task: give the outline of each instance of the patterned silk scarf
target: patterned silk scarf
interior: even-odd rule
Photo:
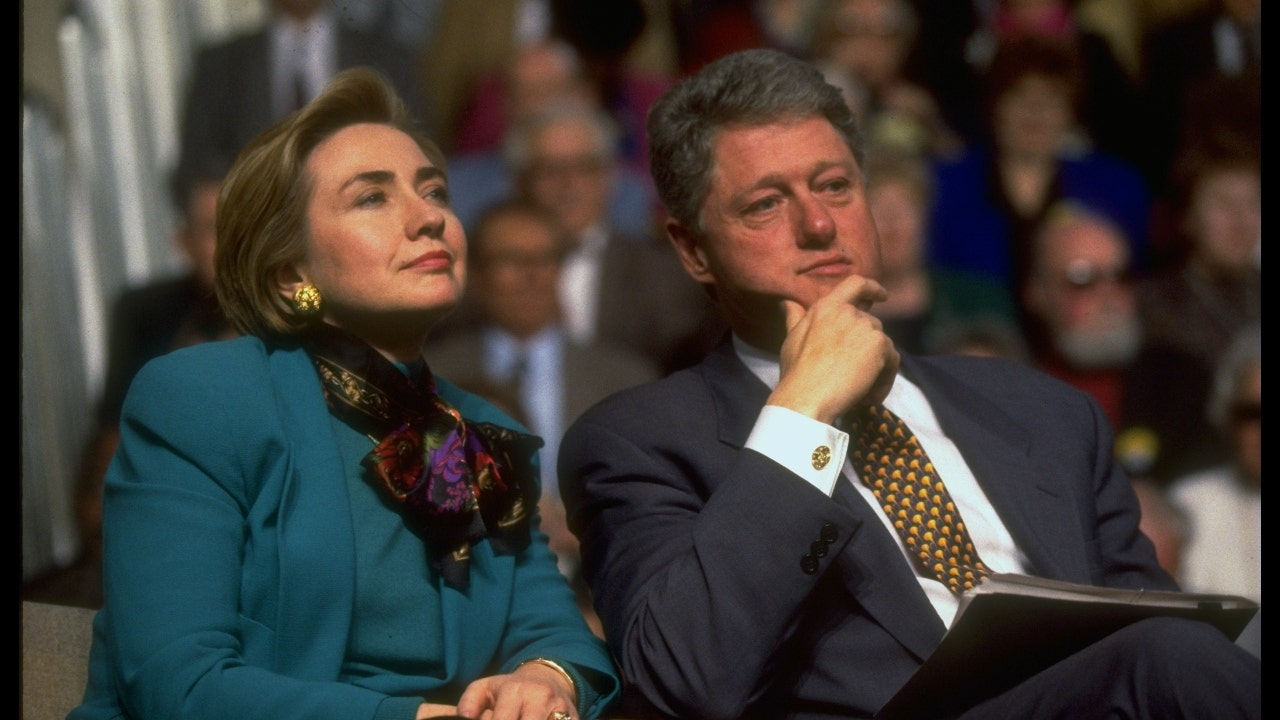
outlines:
[[[332,326],[317,324],[305,335],[304,344],[320,377],[329,409],[337,417],[371,438],[376,447],[362,461],[369,469],[369,479],[398,503],[405,518],[427,541],[433,565],[450,587],[468,588],[471,546],[487,536],[495,553],[514,554],[530,543],[530,511],[534,505],[533,456],[543,443],[542,439],[492,424],[467,421],[438,394],[429,368],[424,368],[416,383],[364,341]]]

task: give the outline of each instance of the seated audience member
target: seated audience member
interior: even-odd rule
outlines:
[[[548,40],[520,48],[505,69],[501,86],[504,128],[518,127],[528,119],[561,105],[599,109],[599,98],[587,79],[580,59],[572,47],[558,40]],[[485,207],[515,194],[514,168],[509,165],[500,138],[492,144],[454,153],[449,159],[450,174],[455,210],[466,228],[471,229]],[[631,237],[645,237],[652,233],[658,203],[648,176],[632,167],[614,162],[611,171],[608,217],[610,225]]]
[[[685,275],[667,247],[650,234],[631,237],[610,220],[608,207],[619,163],[616,148],[616,127],[606,114],[597,109],[563,104],[535,114],[514,129],[505,152],[516,181],[516,196],[551,210],[568,235],[570,243],[561,272],[561,308],[564,327],[572,339],[585,343],[598,342],[625,348],[650,358],[665,371],[671,369],[689,343],[701,338],[712,314],[709,301],[700,288]],[[472,322],[477,310],[470,304],[447,323],[449,333]]]
[[[978,316],[955,320],[939,327],[931,342],[926,348],[926,353],[954,354],[1001,358],[1027,363],[1031,361],[1023,334],[1016,323],[1001,316]]]
[[[824,72],[842,74],[852,79],[865,93],[858,116],[871,143],[892,146],[933,157],[945,157],[960,152],[964,139],[950,128],[932,91],[910,75],[910,64],[917,40],[918,16],[910,0],[820,0],[813,24],[814,34],[808,55]]]
[[[1190,517],[1192,536],[1184,555],[1182,581],[1188,590],[1237,594],[1261,601],[1261,348],[1260,325],[1243,331],[1225,353],[1217,371],[1207,411],[1212,427],[1222,435],[1231,453],[1228,461],[1220,465],[1175,479],[1170,488],[1173,497]]]
[[[1115,430],[1121,429],[1126,376],[1140,349],[1142,337],[1130,267],[1128,244],[1119,229],[1105,218],[1081,206],[1064,203],[1052,209],[1032,241],[1029,275],[1021,294],[1028,318],[1026,330],[1033,361],[1040,369],[1090,394],[1101,406]]]
[[[599,626],[585,584],[580,578],[577,540],[567,529],[555,474],[555,461],[560,440],[566,426],[591,405],[615,391],[658,378],[658,367],[646,357],[602,344],[584,344],[570,339],[561,325],[558,296],[560,272],[567,241],[554,216],[545,208],[513,199],[492,207],[484,214],[470,235],[469,255],[472,281],[469,291],[482,311],[480,324],[427,345],[434,372],[464,387],[502,387],[504,397],[513,398],[530,428],[542,438],[543,497],[539,507],[552,550],[558,554],[561,569],[574,583],[582,608],[595,629]]]
[[[32,579],[23,589],[23,598],[88,607],[101,607],[103,601],[101,537],[102,481],[119,437],[118,422],[125,395],[136,373],[152,358],[198,343],[234,337],[236,332],[223,313],[214,294],[215,211],[225,168],[188,169],[188,173],[175,172],[169,185],[177,219],[172,241],[187,267],[181,274],[125,289],[114,302],[108,320],[107,366],[104,387],[96,411],[95,426],[78,459],[73,500],[80,548],[73,562]]]
[[[1025,38],[1041,38],[1065,45],[1078,57],[1083,93],[1080,98],[1078,115],[1082,130],[1091,145],[1111,155],[1135,162],[1138,148],[1144,138],[1133,71],[1121,61],[1114,39],[1090,23],[1080,10],[1081,0],[981,0],[962,4],[975,6],[979,23],[967,40],[963,61],[979,74],[988,69],[1004,43]],[[921,12],[932,13],[936,8],[927,7]],[[919,3],[937,5],[924,0],[915,0]]]
[[[1225,352],[1217,368],[1207,413],[1213,428],[1224,437],[1231,456],[1220,465],[1175,479],[1169,489],[1172,498],[1188,516],[1191,536],[1183,553],[1181,580],[1189,591],[1234,593],[1261,602],[1261,327],[1255,325],[1242,331]],[[1243,631],[1239,643],[1260,657],[1261,653],[1261,615]]]
[[[99,412],[99,423],[112,426],[117,422],[123,401],[132,379],[148,360],[176,349],[207,341],[231,338],[236,333],[220,307],[214,292],[217,205],[224,172],[210,169],[204,172],[188,169],[190,173],[179,170],[172,178],[171,193],[178,219],[173,241],[188,268],[178,277],[160,279],[138,287],[126,289],[116,300],[109,321],[107,371]]]
[[[661,717],[872,718],[930,656],[952,623],[961,595],[992,572],[1010,572],[1116,588],[1175,590],[1139,526],[1139,506],[1128,479],[1113,462],[1110,426],[1091,397],[1021,363],[985,358],[899,353],[869,310],[883,300],[876,229],[866,201],[856,123],[840,92],[814,66],[777,51],[757,50],[728,55],[677,86],[655,104],[649,123],[652,172],[668,212],[667,231],[687,273],[713,291],[733,330],[699,365],[609,397],[573,423],[559,448],[561,489],[611,649],[630,687]],[[1207,623],[1159,617],[1134,623],[957,712],[963,719],[1053,717],[1261,717],[1261,663]],[[945,480],[953,506],[938,515],[954,543],[895,529],[889,517],[903,488],[876,468],[890,450],[913,451],[940,497]],[[945,502],[927,492],[920,502]]]
[[[511,51],[511,57],[490,76],[482,79],[463,113],[457,145],[450,154],[454,156],[465,156],[480,152],[500,151],[504,137],[509,128],[542,108],[566,102],[597,106],[600,100],[586,73],[582,60],[575,49],[561,38],[549,34],[536,40],[530,40]]]
[[[214,164],[229,167],[246,143],[262,130],[314,97],[334,74],[346,68],[365,65],[375,67],[391,79],[416,119],[423,111],[412,66],[403,60],[413,52],[389,37],[372,35],[343,20],[331,4],[322,0],[267,0],[267,21],[262,26],[196,50],[182,108],[180,168],[200,168]]]
[[[1145,270],[1151,200],[1144,181],[1137,169],[1120,158],[1089,147],[1079,138],[1078,109],[1084,89],[1078,57],[1066,45],[1032,35],[1003,41],[983,78],[986,134],[957,157],[935,163],[935,196],[930,223],[932,237],[931,262],[941,267],[981,273],[1007,283],[1014,293],[1025,278],[1031,237],[1052,207],[1061,200],[1072,200],[1096,209],[1121,228],[1130,245],[1130,257],[1136,271]]]
[[[1126,386],[1126,426],[1148,428],[1160,445],[1152,473],[1162,481],[1221,463],[1230,455],[1201,410],[1208,404],[1214,370],[1234,336],[1248,326],[1261,323],[1261,180],[1260,157],[1241,150],[1188,148],[1180,158],[1174,178],[1176,216],[1187,250],[1180,260],[1138,284],[1138,302],[1146,339]]]
[[[1145,28],[1141,36],[1142,84],[1141,91],[1142,125],[1145,137],[1142,146],[1150,156],[1144,164],[1153,190],[1161,195],[1166,189],[1165,182],[1180,147],[1188,116],[1202,112],[1221,113],[1227,108],[1216,104],[1202,105],[1207,98],[1198,95],[1205,85],[1224,79],[1241,79],[1261,89],[1261,0],[1205,0],[1197,3],[1172,3],[1180,9],[1167,14]],[[1260,124],[1260,106],[1256,118]]]
[[[867,200],[879,234],[881,253],[881,281],[889,297],[875,306],[872,312],[883,321],[885,331],[898,347],[914,353],[923,353],[933,343],[939,328],[973,317],[988,316],[1016,321],[1016,312],[1012,296],[1002,284],[977,274],[930,267],[927,262],[928,217],[932,194],[931,177],[928,162],[918,155],[891,147],[878,146],[869,149],[864,164],[868,180]]]
[[[430,326],[455,305],[466,281],[466,235],[449,209],[443,155],[432,142],[416,135],[405,108],[387,81],[367,68],[340,73],[315,100],[254,139],[227,175],[218,214],[216,294],[242,338],[193,346],[152,361],[134,379],[122,410],[119,447],[106,475],[103,508],[105,606],[98,614],[85,699],[69,718],[351,718],[507,717],[528,720],[595,718],[611,703],[619,684],[603,643],[589,631],[539,527],[538,440],[491,404],[434,375],[422,351]]]
[[[813,27],[813,17],[822,0],[712,0],[705,2],[672,2],[672,20],[679,43],[679,70],[681,75],[692,74],[708,63],[724,55],[750,48],[773,48],[800,57],[808,55]]]
[[[500,109],[504,68],[526,47],[556,38],[569,42],[579,56],[590,50],[593,56],[603,53],[613,61],[613,69],[624,77],[622,97],[639,102],[611,105],[605,94],[600,96],[607,110],[618,110],[620,123],[628,112],[638,112],[641,125],[649,100],[668,84],[677,64],[669,0],[616,0],[606,3],[590,0],[433,0],[438,4],[420,66],[433,126],[441,134],[441,145],[449,155],[473,152],[500,141],[506,131]],[[598,76],[591,83],[602,91]]]
[[[620,163],[643,172],[647,162],[645,120],[652,103],[674,82],[676,57],[674,31],[667,2],[663,0],[613,0],[605,4],[595,0],[550,0],[554,34],[570,43],[584,60],[587,73],[605,111],[618,127],[618,154]],[[643,67],[633,61],[633,55],[641,50],[647,36],[664,40],[669,53],[662,57],[663,62]]]

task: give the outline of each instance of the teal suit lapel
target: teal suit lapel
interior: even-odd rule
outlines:
[[[281,424],[292,452],[284,453],[288,467],[272,470],[283,475],[280,495],[279,526],[280,584],[277,657],[281,672],[300,678],[331,680],[343,661],[354,606],[355,546],[342,459],[330,426],[330,417],[319,382],[307,354],[301,350],[278,350],[271,353],[269,363]]]

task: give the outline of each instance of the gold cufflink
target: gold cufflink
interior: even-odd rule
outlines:
[[[811,456],[811,462],[814,469],[819,471],[826,467],[831,458],[831,451],[829,447],[825,445],[821,445],[814,450]]]

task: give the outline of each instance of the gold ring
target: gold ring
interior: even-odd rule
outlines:
[[[572,716],[569,712],[561,711],[553,711],[548,715],[548,720],[572,720]]]

